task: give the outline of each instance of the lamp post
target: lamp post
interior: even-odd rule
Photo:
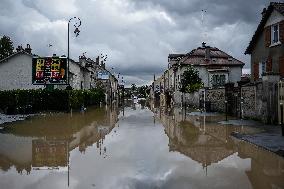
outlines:
[[[281,101],[280,106],[280,115],[281,113],[280,118],[280,123],[282,131],[282,136],[284,136],[284,131],[283,118],[283,104]]]
[[[74,26],[75,28],[74,33],[77,38],[80,32],[79,27],[81,26],[81,22],[80,18],[76,17],[73,17],[69,19],[68,24],[68,63],[67,67],[68,65],[67,73],[68,81],[68,85],[70,85],[69,80],[69,50],[70,52],[69,47],[69,42],[70,44],[69,40],[70,42],[69,37],[69,33],[70,29],[69,29],[70,27],[69,26],[71,21],[74,19],[75,23]]]
[[[244,99],[245,98],[241,97],[240,110],[240,117],[242,120],[243,116],[243,107]]]
[[[226,121],[228,121],[227,112],[228,107],[227,106],[228,103],[226,99],[225,101],[225,109],[226,117]]]

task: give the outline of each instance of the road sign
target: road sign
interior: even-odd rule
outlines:
[[[99,71],[98,74],[98,79],[107,80],[109,79],[109,72],[107,71]]]

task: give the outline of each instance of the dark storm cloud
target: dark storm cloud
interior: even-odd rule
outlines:
[[[244,56],[244,51],[250,40],[256,28],[261,17],[261,10],[270,3],[264,0],[237,0],[233,1],[227,0],[142,0],[65,0],[0,0],[0,36],[9,35],[16,45],[30,43],[34,53],[45,56],[55,53],[59,55],[67,54],[67,20],[76,15],[82,19],[81,33],[76,39],[71,32],[70,45],[70,56],[76,60],[84,51],[88,57],[94,58],[102,53],[108,54],[107,68],[114,68],[115,72],[123,74],[127,84],[135,83],[140,84],[150,83],[154,74],[159,75],[167,68],[167,57],[169,53],[186,53],[201,45],[201,41],[206,41],[208,45],[217,47],[246,63],[245,68],[249,69],[249,56]],[[201,21],[201,9],[207,10],[203,25]],[[52,47],[47,46],[52,43]]]
[[[219,24],[232,23],[236,22],[240,20],[245,22],[254,24],[258,20],[260,12],[259,11],[269,4],[270,1],[264,0],[233,0],[235,1],[227,0],[216,0],[212,1],[208,0],[174,0],[176,1],[170,0],[165,0],[161,1],[151,0],[142,1],[138,0],[131,0],[136,3],[138,7],[142,7],[157,6],[164,8],[168,12],[174,15],[181,17],[185,17],[190,16],[196,13],[200,13],[202,9],[207,11],[206,16],[210,17],[215,23],[213,24]]]

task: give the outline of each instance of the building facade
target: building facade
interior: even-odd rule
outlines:
[[[263,76],[268,75],[280,75],[280,77],[284,77],[284,3],[276,3],[272,2],[268,7],[263,9],[262,18],[245,52],[245,54],[251,54],[251,81],[257,81],[262,80]]]
[[[79,57],[79,61],[69,59],[69,63],[68,82],[70,87],[75,90],[89,90],[98,87],[102,87],[105,91],[107,103],[108,102],[117,98],[118,92],[118,81],[114,74],[110,73],[105,67],[104,61],[100,61],[98,56],[95,61],[89,58],[86,58],[84,55]],[[33,89],[42,89],[46,87],[43,85],[34,85],[32,82],[32,60],[35,55],[31,54],[31,49],[29,44],[25,49],[20,45],[13,54],[1,60],[0,61],[0,90]],[[99,72],[103,71],[107,73],[108,77],[103,79],[98,77]],[[54,85],[54,88],[65,90],[68,85]],[[56,57],[56,54],[52,55]]]
[[[183,74],[188,68],[190,66],[191,66],[198,71],[199,77],[202,81],[204,88],[224,88],[226,83],[233,83],[237,86],[237,82],[241,80],[242,69],[245,64],[242,62],[215,47],[206,46],[206,43],[202,43],[202,46],[197,48],[186,54],[170,54],[168,57],[168,69],[164,71],[162,75],[154,81],[152,90],[154,91],[150,94],[156,94],[160,93],[160,104],[167,105],[175,103],[175,104],[179,104],[189,100],[189,94],[182,94],[180,91]],[[195,94],[191,99],[195,105],[199,104],[200,94]],[[198,92],[202,93],[202,89]],[[152,98],[156,98],[153,95]]]
[[[187,66],[192,66],[199,72],[199,76],[202,80],[204,87],[208,87],[212,88],[219,87],[223,87],[227,83],[236,83],[241,80],[242,69],[245,64],[242,62],[215,47],[206,46],[206,44],[202,42],[202,46],[192,50],[191,52],[187,54],[178,62],[179,64],[176,75],[177,88],[179,88],[180,83],[183,72],[187,69]]]
[[[0,90],[7,90],[26,89],[36,89],[43,88],[43,86],[37,85],[33,85],[32,82],[32,60],[33,56],[29,50],[29,46],[28,44],[26,49],[21,48],[23,47],[18,47],[16,52],[9,56],[1,60],[0,61]]]

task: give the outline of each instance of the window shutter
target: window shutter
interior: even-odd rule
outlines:
[[[269,26],[264,29],[265,35],[265,46],[268,47],[270,46],[271,42],[271,27]]]
[[[258,80],[259,78],[259,64],[258,63],[254,63],[253,67],[254,77],[254,81]]]
[[[284,20],[280,22],[279,25],[279,39],[281,43],[284,43]]]
[[[271,72],[272,70],[272,58],[269,56],[267,60],[266,68],[266,72]]]
[[[284,56],[280,56],[282,57],[279,57],[279,72],[281,77],[284,77]]]

